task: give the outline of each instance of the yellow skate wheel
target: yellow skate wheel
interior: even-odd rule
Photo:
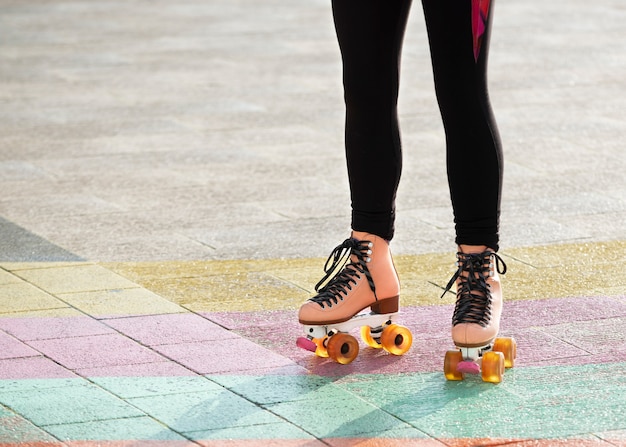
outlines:
[[[401,355],[407,352],[410,348],[412,344],[412,335],[409,329],[403,326],[395,324],[391,324],[384,329],[381,335],[381,343],[383,348],[388,352],[395,355]]]
[[[502,381],[505,369],[505,363],[504,354],[500,352],[490,351],[484,354],[482,358],[482,378],[484,382],[499,383]]]
[[[444,374],[447,380],[452,381],[460,381],[464,379],[464,374],[458,371],[457,367],[459,363],[463,360],[462,352],[459,350],[450,350],[446,352],[444,359]]]
[[[493,345],[492,350],[496,352],[500,352],[504,354],[505,362],[505,368],[513,368],[516,357],[517,351],[517,347],[515,339],[507,337],[501,338],[496,338]]]
[[[379,343],[372,337],[371,332],[371,328],[368,326],[362,326],[361,329],[361,337],[364,342],[369,346],[373,348],[379,349],[382,348],[382,344]]]
[[[355,337],[345,333],[337,333],[329,338],[327,344],[327,349],[329,357],[341,364],[349,364],[357,357],[359,350],[359,344]]]
[[[329,357],[325,343],[328,338],[328,337],[324,336],[326,337],[320,339],[315,337],[312,341],[316,344],[317,347],[315,351],[316,356],[323,358],[325,358]]]

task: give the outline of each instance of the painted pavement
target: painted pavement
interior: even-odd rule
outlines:
[[[351,365],[340,365],[294,347],[300,329],[294,316],[299,303],[311,293],[310,286],[322,267],[321,259],[236,261],[110,263],[66,262],[0,264],[0,445],[221,445],[330,446],[599,445],[626,445],[626,281],[619,271],[626,258],[626,241],[593,244],[575,244],[513,249],[501,252],[510,268],[504,282],[507,298],[501,334],[515,337],[519,343],[517,364],[499,385],[487,384],[472,376],[461,382],[447,382],[442,373],[443,353],[451,347],[448,333],[453,297],[437,298],[451,271],[452,253],[397,257],[397,263],[403,283],[402,321],[414,334],[413,348],[404,356],[397,357],[362,346],[359,356]]]

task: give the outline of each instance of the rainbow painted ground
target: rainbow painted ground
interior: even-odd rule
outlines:
[[[300,334],[294,311],[310,293],[322,259],[135,263],[2,263],[0,269],[0,445],[189,445],[362,446],[565,445],[626,445],[626,281],[620,269],[626,259],[626,241],[546,246],[502,251],[510,270],[504,281],[507,298],[501,334],[515,337],[519,343],[518,360],[500,385],[485,384],[473,376],[462,382],[447,382],[441,373],[444,352],[451,346],[448,334],[453,298],[437,298],[450,273],[452,253],[397,257],[397,262],[403,285],[402,322],[412,329],[415,344],[402,358],[364,347],[352,365],[339,365],[296,348],[294,340]]]

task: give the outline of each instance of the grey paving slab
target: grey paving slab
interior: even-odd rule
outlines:
[[[349,200],[342,144],[343,114],[340,61],[328,1],[317,0],[299,4],[276,1],[141,1],[131,2],[66,0],[21,2],[1,1],[0,82],[0,213],[3,261],[84,259],[108,261],[322,256],[349,232]],[[504,143],[506,162],[502,222],[502,247],[572,241],[623,238],[626,209],[625,157],[623,152],[626,64],[623,48],[625,11],[619,0],[558,0],[547,4],[534,0],[497,2],[490,59],[491,95]],[[444,137],[435,100],[421,7],[415,2],[409,23],[403,59],[400,110],[405,156],[403,179],[398,196],[398,228],[394,252],[408,254],[454,249],[444,162]],[[312,238],[318,241],[303,252],[293,246]]]

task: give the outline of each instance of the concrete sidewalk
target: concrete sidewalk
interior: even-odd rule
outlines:
[[[328,1],[204,1],[0,0],[0,423],[0,446],[191,445],[337,446],[626,445],[626,280],[621,269],[626,259],[626,159],[624,151],[626,96],[625,10],[619,0],[500,1],[497,5],[490,60],[491,96],[505,146],[505,179],[502,216],[502,255],[508,265],[502,330],[519,342],[518,362],[496,386],[472,378],[448,383],[441,372],[454,300],[439,297],[454,263],[453,228],[445,175],[444,138],[433,90],[423,19],[419,3],[414,4],[405,43],[400,104],[405,161],[398,201],[397,236],[392,245],[402,282],[402,321],[414,334],[413,348],[401,358],[363,347],[357,360],[345,367],[294,347],[300,330],[294,313],[321,276],[324,258],[349,232],[349,200],[342,145],[343,112],[339,58]]]

